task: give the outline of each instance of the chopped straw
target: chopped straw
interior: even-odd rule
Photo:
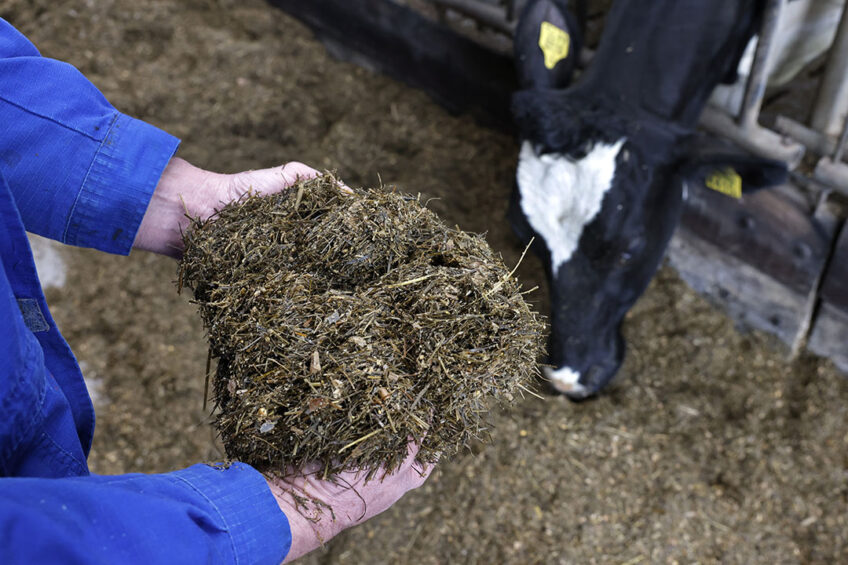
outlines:
[[[359,189],[348,193],[329,172],[268,198],[251,195],[220,210],[212,220],[194,220],[184,236],[186,250],[178,273],[181,284],[192,289],[209,337],[211,356],[218,360],[213,382],[217,426],[229,456],[268,471],[320,463],[324,477],[349,469],[394,469],[405,459],[410,438],[420,443],[418,460],[429,464],[488,434],[487,413],[494,402],[507,402],[530,388],[541,346],[542,322],[524,301],[519,285],[482,237],[449,228],[415,198],[393,192]]]

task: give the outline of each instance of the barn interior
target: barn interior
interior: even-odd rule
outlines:
[[[848,381],[835,363],[845,365],[845,334],[839,331],[844,285],[827,284],[825,262],[847,237],[844,195],[816,176],[818,158],[806,157],[793,176],[795,189],[762,195],[765,201],[729,215],[725,240],[706,241],[702,231],[684,226],[665,264],[625,322],[628,356],[614,384],[597,400],[576,404],[559,397],[527,398],[495,418],[494,440],[442,463],[427,484],[380,517],[345,533],[302,561],[308,563],[596,563],[711,562],[834,563],[848,556]],[[504,220],[519,147],[514,135],[467,113],[450,113],[425,93],[377,72],[367,60],[337,61],[309,27],[263,0],[53,0],[7,0],[0,13],[33,40],[44,55],[68,61],[90,78],[117,108],[181,137],[180,155],[198,166],[229,172],[299,160],[318,168],[334,169],[349,185],[385,185],[421,195],[448,223],[483,234],[508,265],[514,265],[523,251]],[[99,415],[90,464],[94,473],[161,472],[223,457],[202,401],[207,352],[200,320],[188,297],[176,294],[176,263],[141,251],[125,258],[33,240],[52,311],[83,367]],[[793,81],[795,96],[772,90],[763,102],[761,122],[776,128],[778,114],[805,123],[809,109],[798,101],[813,98],[828,60],[823,54]],[[732,271],[775,280],[774,292],[739,295],[740,281],[721,287],[699,270],[693,245]],[[471,27],[456,7],[443,14],[447,23],[496,53],[507,45],[496,26]],[[812,241],[806,251],[785,231],[787,216],[805,227],[814,220],[832,230],[820,254]],[[541,263],[527,260],[517,272],[539,312],[549,309]],[[791,251],[746,271],[737,265],[753,241],[769,251],[788,245]],[[748,237],[740,217],[766,218],[761,210],[782,211]],[[592,3],[589,36],[598,36],[607,2]],[[836,330],[821,330],[817,349],[815,327],[827,314],[837,320]]]

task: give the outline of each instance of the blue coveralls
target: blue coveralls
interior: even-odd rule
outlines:
[[[7,22],[0,18],[0,563],[147,563],[280,563],[291,546],[291,529],[259,472],[241,463],[222,470],[202,464],[160,475],[92,476],[86,463],[94,428],[93,408],[76,360],[49,313],[35,269],[25,230],[72,245],[95,248],[111,253],[128,254],[154,188],[180,141],[161,130],[117,112],[94,86],[70,65],[40,56],[36,48]]]

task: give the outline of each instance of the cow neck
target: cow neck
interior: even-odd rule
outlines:
[[[717,0],[710,2],[699,0],[653,0],[649,2],[615,2],[607,18],[599,48],[592,63],[581,79],[581,83],[591,92],[607,94],[616,99],[616,105],[625,104],[639,108],[658,118],[693,129],[711,92],[717,84],[734,70],[756,26],[760,12],[761,0]]]

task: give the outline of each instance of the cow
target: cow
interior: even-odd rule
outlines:
[[[845,0],[790,0],[783,8],[776,31],[771,39],[772,45],[772,54],[768,72],[767,84],[770,89],[784,86],[802,71],[806,65],[818,58],[829,49],[834,39],[845,4]],[[736,72],[739,78],[734,84],[716,86],[711,96],[709,104],[736,116],[741,108],[748,78],[750,74],[759,37],[755,36],[749,41]]]
[[[658,268],[681,214],[686,183],[715,178],[744,192],[784,182],[787,172],[784,163],[752,157],[695,133],[696,123],[714,87],[721,81],[732,82],[741,56],[760,21],[766,0],[615,0],[608,15],[600,43],[589,68],[569,87],[571,61],[559,74],[550,64],[563,53],[561,42],[540,37],[546,21],[573,38],[579,38],[564,0],[531,0],[523,10],[514,41],[521,90],[513,96],[512,112],[521,141],[515,187],[508,213],[514,231],[540,255],[546,266],[551,296],[549,366],[544,372],[553,390],[576,400],[594,396],[612,379],[623,361],[625,345],[619,328],[625,315],[645,289]],[[566,55],[577,58],[576,48]]]

